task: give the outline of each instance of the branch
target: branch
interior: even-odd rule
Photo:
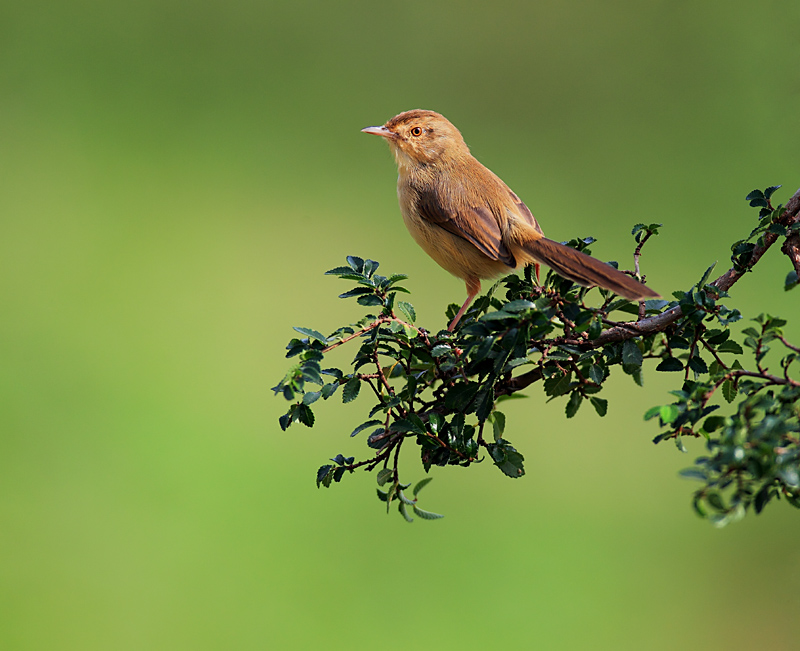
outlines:
[[[680,307],[676,306],[662,313],[640,321],[628,323],[605,331],[596,339],[585,343],[594,348],[609,344],[624,341],[633,337],[647,335],[662,331],[682,316],[682,311]],[[756,245],[744,270],[739,272],[733,267],[713,281],[711,285],[721,290],[726,291],[736,283],[747,271],[751,270],[764,254],[775,242],[779,236],[775,233],[766,233],[763,238],[764,245]],[[800,215],[800,190],[798,190],[789,201],[786,206],[786,210],[781,220],[784,225],[790,225],[798,222]]]
[[[622,323],[605,331],[595,340],[578,340],[569,343],[591,349],[602,347],[607,344],[622,342],[640,336],[647,336],[664,330],[679,319],[683,314],[680,306],[676,306],[660,314],[634,322]],[[777,240],[779,236],[775,233],[768,232],[763,237],[763,245],[756,245],[747,264],[741,272],[732,267],[709,284],[725,292],[757,264],[764,254]],[[539,368],[510,379],[497,388],[496,395],[506,395],[521,390],[542,379],[543,375]],[[786,209],[781,219],[781,223],[787,226],[800,222],[800,188],[786,204]],[[797,264],[798,258],[792,258],[793,263]],[[798,237],[793,234],[787,241],[792,238]]]

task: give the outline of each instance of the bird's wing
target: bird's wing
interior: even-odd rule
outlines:
[[[500,261],[511,267],[516,267],[516,260],[504,243],[500,224],[494,214],[485,206],[462,206],[446,205],[437,192],[423,191],[417,194],[417,208],[419,213],[425,220],[438,226],[451,233],[468,241],[489,258]]]
[[[543,234],[542,230],[537,221],[529,209],[515,193],[509,189],[509,194],[517,215],[519,215],[524,221],[535,229],[538,233]]]

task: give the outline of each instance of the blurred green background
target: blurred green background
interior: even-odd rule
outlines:
[[[448,517],[411,525],[381,512],[372,475],[353,475],[329,490],[315,489],[315,469],[336,453],[363,455],[364,441],[347,437],[365,405],[321,404],[315,429],[277,427],[285,403],[269,391],[286,370],[283,347],[297,324],[328,332],[363,313],[354,302],[335,299],[347,287],[322,273],[352,254],[376,258],[387,272],[406,272],[420,322],[442,328],[446,303],[463,300],[463,284],[436,267],[405,233],[396,204],[394,165],[384,143],[358,132],[409,108],[438,109],[461,129],[477,157],[512,185],[554,239],[594,235],[599,258],[630,260],[634,222],[664,222],[663,235],[647,246],[642,263],[652,285],[664,293],[689,287],[715,259],[726,269],[731,242],[749,233],[757,214],[742,199],[753,188],[782,183],[781,203],[799,186],[797,105],[800,95],[798,2],[496,2],[480,4],[421,2],[48,2],[0,5],[0,290],[4,315],[0,321],[0,647],[5,649],[522,648],[565,649],[797,649],[800,519],[783,501],[722,531],[694,517],[688,500],[694,485],[676,476],[702,449],[651,445],[658,428],[641,420],[647,407],[665,402],[673,379],[649,375],[642,389],[623,376],[613,378],[609,416],[601,420],[587,407],[567,422],[560,402],[545,404],[539,390],[507,407],[509,437],[526,456],[527,477],[512,482],[491,466],[436,469],[422,505]],[[753,317],[759,310],[794,318],[787,333],[799,339],[797,297],[780,290],[790,263],[775,249],[734,290],[732,304]],[[405,477],[419,479],[424,471],[409,458]]]

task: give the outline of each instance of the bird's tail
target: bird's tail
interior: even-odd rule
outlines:
[[[661,297],[656,292],[629,276],[617,270],[611,266],[574,249],[546,238],[541,238],[523,243],[523,248],[534,260],[545,264],[563,277],[585,287],[598,286],[611,291],[631,301],[639,301]]]

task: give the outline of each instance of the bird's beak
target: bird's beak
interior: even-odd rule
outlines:
[[[384,126],[371,126],[360,130],[365,133],[370,134],[376,135],[384,137],[388,139],[394,139],[397,137],[395,133],[391,131]]]

